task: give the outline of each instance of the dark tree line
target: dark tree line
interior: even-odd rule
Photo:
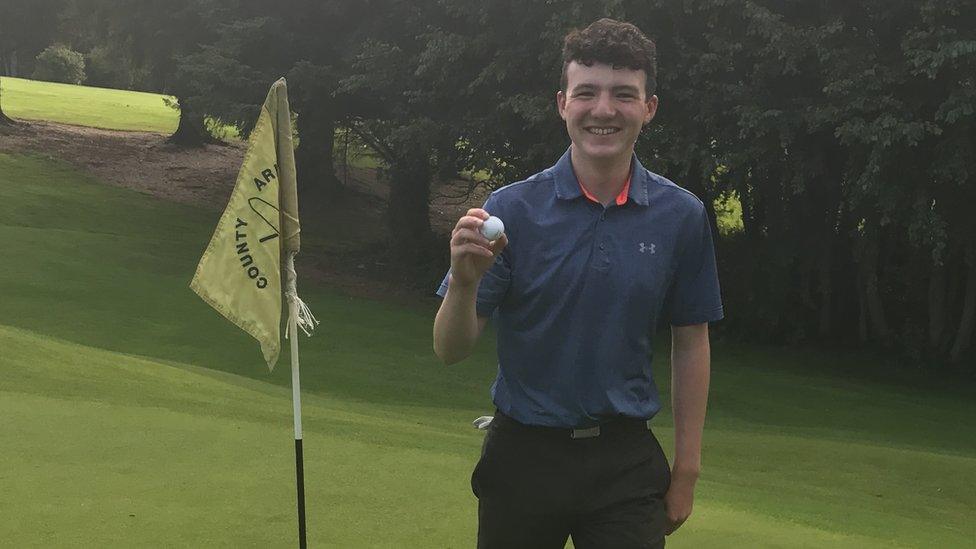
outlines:
[[[714,200],[734,198],[742,207],[742,231],[717,236],[729,330],[746,337],[782,342],[812,341],[888,349],[913,357],[953,362],[976,372],[973,338],[976,330],[976,159],[976,7],[971,0],[789,0],[611,0],[600,4],[567,0],[544,2],[449,0],[282,1],[272,4],[257,0],[43,0],[58,18],[33,18],[30,1],[8,0],[17,4],[0,23],[0,71],[58,39],[100,60],[117,85],[174,94],[181,109],[182,143],[202,141],[204,112],[238,126],[246,136],[269,83],[284,73],[289,79],[300,143],[297,157],[304,194],[326,201],[342,190],[332,164],[336,131],[356,136],[382,159],[391,191],[390,230],[421,252],[430,249],[429,199],[432,181],[454,181],[461,172],[487,174],[489,186],[515,180],[551,164],[568,143],[554,107],[562,35],[605,15],[631,20],[658,41],[660,116],[637,143],[645,164],[698,194],[715,218]]]
[[[666,109],[658,131],[675,134],[650,139],[648,145],[667,159],[668,171],[705,199],[733,191],[742,201],[744,231],[721,243],[729,309],[743,313],[734,323],[741,331],[780,341],[816,339],[900,349],[916,356],[947,358],[973,369],[972,341],[976,303],[976,219],[970,213],[976,202],[973,159],[976,58],[976,4],[940,0],[923,2],[686,2],[678,6],[665,2],[647,13],[646,24],[674,54],[662,56],[662,86],[674,90],[677,109]]]

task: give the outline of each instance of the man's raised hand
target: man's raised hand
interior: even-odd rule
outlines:
[[[479,208],[471,208],[457,223],[453,231],[450,243],[451,255],[451,283],[464,286],[475,286],[493,262],[495,257],[501,252],[508,243],[507,238],[504,234],[493,242],[489,242],[481,233],[481,228],[484,222],[489,216],[488,212]]]

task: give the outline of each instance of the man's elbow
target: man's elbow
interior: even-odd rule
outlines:
[[[470,353],[462,353],[455,350],[446,349],[435,340],[433,347],[434,353],[444,365],[450,366],[462,361],[469,356]]]

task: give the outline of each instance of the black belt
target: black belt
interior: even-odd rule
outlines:
[[[589,427],[565,428],[529,425],[520,422],[496,409],[492,424],[538,435],[559,438],[584,439],[623,433],[639,432],[648,430],[648,420],[644,419],[625,416],[620,416],[604,419],[596,425]]]

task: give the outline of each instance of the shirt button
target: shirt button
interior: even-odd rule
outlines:
[[[600,243],[599,248],[601,251],[605,250],[605,247],[602,243],[601,245]]]

